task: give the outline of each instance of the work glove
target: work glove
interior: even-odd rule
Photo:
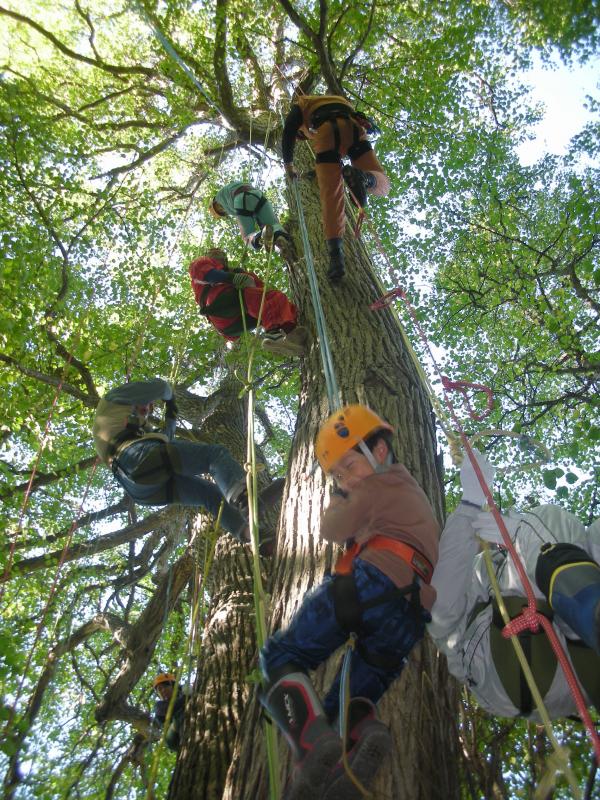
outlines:
[[[481,507],[485,504],[486,498],[470,460],[469,456],[465,453],[461,466],[460,473],[460,478],[463,491],[462,499],[465,501]],[[483,475],[484,479],[491,491],[492,486],[495,474],[495,469],[485,456],[476,450],[472,450]]]
[[[477,536],[483,540],[493,544],[504,545],[504,540],[501,532],[492,512],[482,512],[477,515],[473,521],[473,527]],[[522,521],[521,516],[517,514],[508,516],[502,515],[503,520],[512,541],[514,541],[516,533]]]
[[[254,287],[255,285],[254,279],[246,273],[240,272],[233,275],[232,283],[235,288],[239,290]]]
[[[291,180],[295,180],[299,177],[292,162],[284,165],[285,172],[287,177]]]

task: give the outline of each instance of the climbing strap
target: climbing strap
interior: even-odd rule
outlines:
[[[507,614],[507,624],[503,634],[507,637],[518,633],[528,628],[534,632],[543,627],[559,662],[575,701],[579,713],[590,737],[597,757],[600,757],[600,738],[591,717],[572,667],[550,621],[537,611],[535,595],[531,583],[478,463],[469,440],[459,419],[449,394],[449,389],[444,388],[444,399],[450,419],[458,436],[453,434],[454,448],[456,454],[456,440],[459,439],[468,457],[492,514],[500,531],[504,545],[511,557],[527,596],[527,606],[517,618],[511,621]],[[402,289],[395,289],[390,293],[402,300],[431,359],[431,363],[443,386],[445,378],[442,374],[436,357],[432,350],[430,343],[406,294]],[[377,232],[369,221],[369,226],[380,252],[390,267],[390,262]],[[519,659],[531,675],[526,659],[517,640],[514,645],[519,648]]]
[[[337,409],[341,408],[341,397],[336,377],[319,290],[314,265],[313,256],[298,187],[298,181],[293,179],[292,184],[298,215],[299,223],[311,294],[312,303],[314,312],[322,362],[326,385],[330,413],[334,413]]]
[[[351,633],[347,642],[341,670],[339,696],[339,731],[342,742],[342,763],[345,771],[348,777],[364,798],[368,800],[374,795],[361,783],[352,770],[348,761],[346,747],[348,735],[348,714],[351,697],[350,696],[350,670],[352,655],[356,647],[357,638],[355,633]]]
[[[353,560],[365,550],[382,550],[390,552],[403,560],[426,584],[430,584],[433,572],[433,565],[420,551],[403,541],[383,535],[375,535],[365,542],[361,544],[353,542],[338,559],[334,568],[334,573],[343,575],[351,573]]]

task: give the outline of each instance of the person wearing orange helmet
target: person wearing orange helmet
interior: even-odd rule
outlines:
[[[208,208],[213,217],[220,219],[229,216],[234,216],[237,220],[243,240],[255,250],[260,250],[263,244],[268,251],[275,245],[285,259],[289,260],[293,255],[293,247],[291,237],[279,222],[268,199],[262,191],[245,182],[236,181],[228,184],[221,188],[210,202]]]
[[[173,704],[172,698],[177,683],[175,674],[169,673],[159,673],[153,683],[153,687],[159,699],[155,702],[152,718],[153,724],[156,728],[162,729],[166,723],[169,707],[172,703],[172,707],[169,724],[165,736],[165,742],[171,751],[176,752],[180,747],[187,695],[181,686],[177,686],[177,693]]]
[[[440,529],[426,495],[404,466],[396,462],[392,446],[393,428],[366,405],[349,405],[333,414],[320,429],[316,441],[316,455],[324,471],[333,477],[338,487],[321,521],[321,538],[347,546],[333,573],[308,595],[287,629],[276,632],[266,643],[259,656],[266,683],[260,699],[291,745],[296,767],[285,796],[287,800],[309,797],[319,800],[351,800],[363,797],[341,763],[342,741],[331,725],[338,715],[340,682],[339,672],[321,705],[307,673],[321,664],[354,633],[358,637],[351,657],[347,749],[351,771],[367,787],[392,743],[388,728],[376,718],[375,704],[401,672],[412,649],[423,636],[435,595],[430,583],[437,556]]]

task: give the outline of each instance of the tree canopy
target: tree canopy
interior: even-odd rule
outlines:
[[[362,236],[385,288],[403,286],[446,374],[491,387],[496,406],[484,423],[476,423],[461,409],[468,428],[502,468],[498,498],[504,509],[555,501],[589,523],[599,513],[600,268],[598,122],[588,123],[563,156],[541,152],[535,164],[523,166],[516,151],[543,112],[531,103],[521,75],[536,53],[589,60],[598,52],[598,7],[582,0],[397,2],[378,0],[258,3],[236,0],[95,3],[12,0],[0,7],[0,236],[2,241],[0,455],[2,508],[0,668],[6,798],[113,798],[164,796],[173,764],[163,757],[152,789],[151,749],[147,747],[151,676],[162,668],[189,662],[185,643],[194,601],[190,587],[205,554],[207,521],[182,509],[135,509],[96,460],[90,430],[97,401],[110,387],[131,380],[163,376],[177,386],[184,436],[225,435],[219,408],[232,409],[244,387],[246,346],[230,348],[196,311],[186,265],[207,246],[224,246],[232,260],[268,272],[271,285],[286,290],[296,279],[281,261],[247,253],[232,226],[210,219],[206,205],[221,185],[240,176],[266,189],[276,208],[295,225],[294,210],[287,205],[279,148],[283,120],[294,89],[346,95],[383,129],[375,144],[392,182],[391,194],[372,206]],[[457,722],[463,753],[464,797],[529,797],[544,770],[539,756],[548,748],[532,725],[488,718],[465,698]],[[285,475],[294,435],[300,383],[298,364],[256,352],[259,443],[271,475]],[[584,781],[588,752],[581,726],[565,724],[579,776]],[[429,359],[409,314],[400,312],[408,336],[428,371]],[[117,679],[150,641],[152,653],[121,689]],[[452,509],[459,487],[450,465],[446,475],[447,508]],[[569,796],[561,783],[554,796]]]

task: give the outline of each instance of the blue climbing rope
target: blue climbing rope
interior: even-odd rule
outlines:
[[[320,345],[320,350],[326,384],[330,413],[334,413],[342,404],[331,353],[325,320],[314,265],[313,256],[298,188],[298,180],[294,179],[292,183],[298,214],[300,229],[310,288],[313,307],[316,321],[317,333]]]

